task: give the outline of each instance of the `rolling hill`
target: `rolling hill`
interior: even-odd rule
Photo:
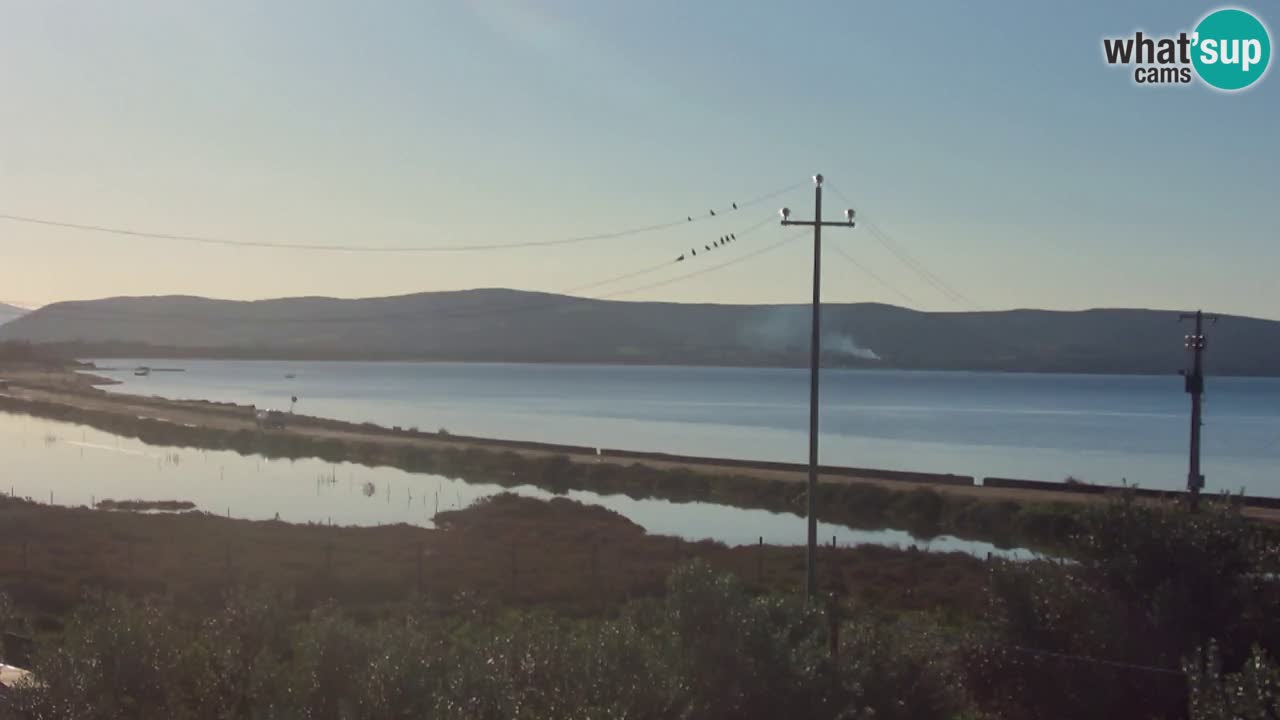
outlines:
[[[488,289],[363,299],[307,297],[244,302],[181,296],[121,298],[61,303],[44,307],[0,327],[0,339],[60,344],[83,356],[284,357],[302,359],[418,359],[480,361],[804,366],[807,362],[809,308],[805,305],[735,305],[605,301],[501,289]],[[824,309],[824,360],[825,364],[914,369],[1119,373],[1174,373],[1186,363],[1182,336],[1189,331],[1172,310],[1112,309],[1073,311],[923,312],[876,303],[828,304]],[[1227,315],[1211,331],[1208,369],[1217,374],[1280,375],[1280,322]]]
[[[0,303],[0,326],[19,317],[29,312],[24,308]]]

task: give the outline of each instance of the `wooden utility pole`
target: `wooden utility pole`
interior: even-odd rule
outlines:
[[[810,221],[790,220],[790,208],[782,208],[782,226],[812,226],[814,231],[812,306],[810,362],[810,419],[807,505],[806,598],[812,601],[817,591],[816,566],[817,525],[816,510],[816,497],[818,466],[819,391],[821,303],[820,285],[821,277],[821,228],[825,226],[854,227],[854,212],[851,208],[845,211],[845,222],[823,222],[822,217],[822,194],[823,176],[818,174],[814,176],[815,190],[815,202],[814,219]]]
[[[1187,485],[1190,506],[1194,511],[1198,506],[1199,495],[1204,485],[1204,477],[1200,468],[1200,460],[1202,400],[1204,389],[1203,361],[1202,356],[1207,344],[1203,331],[1203,320],[1207,318],[1216,323],[1218,317],[1214,315],[1206,315],[1199,310],[1194,313],[1184,313],[1179,316],[1181,320],[1195,319],[1195,333],[1185,336],[1185,348],[1193,353],[1192,368],[1188,371],[1184,371],[1186,392],[1191,395],[1191,407],[1189,453],[1189,467]]]

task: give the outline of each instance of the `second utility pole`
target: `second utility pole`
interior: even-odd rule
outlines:
[[[1192,403],[1191,407],[1188,480],[1189,503],[1192,510],[1197,508],[1200,493],[1204,486],[1204,477],[1200,469],[1200,460],[1202,399],[1204,390],[1204,380],[1202,356],[1207,344],[1203,330],[1203,320],[1207,318],[1214,322],[1218,319],[1216,315],[1205,315],[1199,310],[1194,313],[1184,313],[1180,315],[1180,320],[1195,319],[1195,334],[1185,336],[1185,348],[1193,353],[1192,367],[1190,371],[1184,371],[1186,392],[1191,394]]]
[[[791,221],[788,207],[781,210],[783,226],[797,225],[814,227],[813,277],[810,364],[810,421],[807,499],[806,598],[811,600],[817,593],[816,565],[817,525],[817,502],[819,403],[819,390],[821,302],[820,286],[821,276],[821,228],[825,225],[829,226],[854,227],[854,212],[851,208],[845,211],[846,221],[841,223],[834,222],[824,223],[822,219],[822,190],[823,176],[819,173],[813,177],[815,185],[815,204],[814,221]]]

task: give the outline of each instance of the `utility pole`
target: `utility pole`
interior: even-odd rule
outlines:
[[[1192,368],[1188,371],[1183,371],[1185,378],[1185,391],[1191,395],[1190,439],[1189,444],[1189,468],[1187,482],[1190,508],[1194,511],[1198,506],[1199,494],[1204,485],[1204,477],[1200,470],[1200,451],[1202,400],[1204,385],[1202,354],[1206,348],[1206,339],[1203,333],[1203,320],[1207,318],[1216,323],[1218,317],[1214,315],[1205,315],[1199,310],[1194,313],[1181,313],[1180,320],[1195,319],[1195,333],[1185,336],[1185,348],[1193,353]]]
[[[823,222],[822,217],[822,192],[823,176],[818,174],[813,177],[815,185],[815,202],[814,219],[810,221],[790,220],[790,208],[782,208],[781,213],[783,226],[813,226],[814,232],[811,338],[810,361],[810,418],[807,505],[806,597],[811,602],[817,593],[816,567],[817,563],[817,536],[816,497],[818,470],[819,389],[821,304],[820,284],[821,278],[821,228],[825,226],[854,227],[854,212],[851,208],[845,211],[845,222]]]

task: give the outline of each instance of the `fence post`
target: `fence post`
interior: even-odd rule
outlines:
[[[839,606],[837,593],[833,591],[828,597],[828,604],[829,644],[829,653],[833,664],[839,661]]]
[[[601,590],[599,579],[599,541],[593,539],[591,549],[590,565],[591,583],[592,589],[595,595],[597,605],[603,605],[603,594]]]
[[[421,596],[423,592],[423,545],[420,540],[417,544],[416,565],[416,583],[418,596]]]
[[[511,596],[514,601],[518,585],[517,545],[513,542],[510,547],[510,574]]]
[[[757,565],[757,578],[758,582],[763,583],[763,567],[764,551],[763,536],[759,536],[758,541],[758,550],[756,555]]]

